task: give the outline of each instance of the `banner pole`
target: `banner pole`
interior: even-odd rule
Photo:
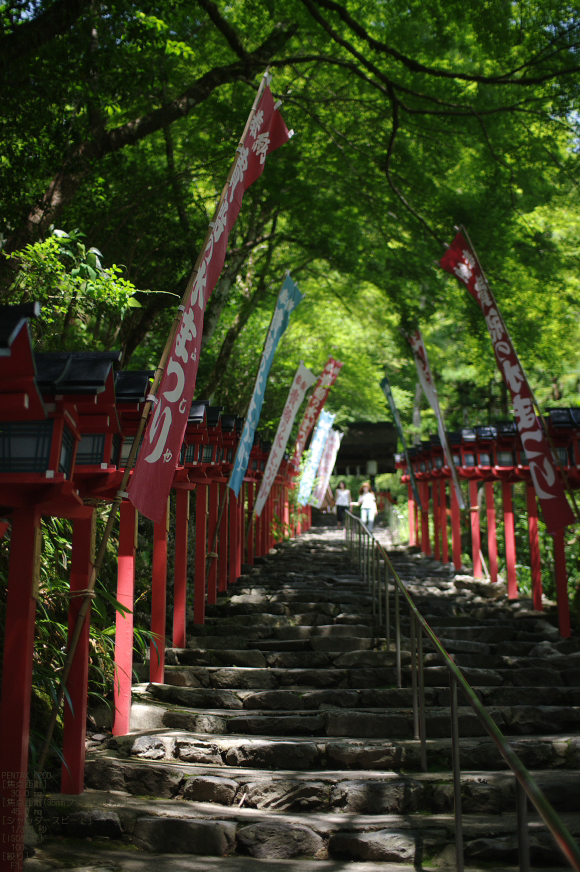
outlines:
[[[504,329],[509,339],[519,365],[525,377],[539,423],[542,430],[550,447],[552,457],[562,476],[566,488],[572,501],[577,521],[580,522],[580,510],[565,470],[556,451],[550,434],[546,426],[541,408],[536,398],[533,390],[512,339],[487,278],[472,243],[467,230],[464,225],[460,225],[459,229],[464,233],[482,275],[485,281],[486,287],[496,309]]]
[[[218,214],[240,155],[236,149],[236,156],[231,167],[195,264],[186,286],[181,302],[174,319],[148,396],[145,403],[119,488],[112,503],[105,528],[84,597],[78,613],[77,619],[63,666],[58,690],[48,723],[44,741],[39,757],[38,769],[42,770],[48,753],[59,710],[64,698],[66,685],[86,615],[94,595],[97,578],[105,556],[108,544],[122,499],[127,496],[126,489],[149,414],[154,403],[156,394],[178,329],[182,318],[184,307],[196,277],[213,229],[212,224]],[[259,102],[269,77],[269,65],[263,75],[237,149],[242,147]]]
[[[227,500],[227,490],[230,486],[235,465],[235,456],[234,463],[231,470],[218,518],[218,522],[215,529],[212,543],[207,556],[208,556],[206,572],[206,583],[209,578],[210,570],[211,572],[212,561],[216,559],[215,547],[218,535],[219,526]],[[278,303],[278,296],[263,345],[262,352],[254,381],[254,388],[248,404],[250,403],[255,391],[256,381],[258,377],[273,322],[275,316]],[[250,529],[254,514],[253,510],[248,525],[248,530]],[[290,270],[286,270],[286,278],[290,275]],[[247,419],[247,410],[244,419],[244,427]],[[248,124],[250,123],[250,118]]]

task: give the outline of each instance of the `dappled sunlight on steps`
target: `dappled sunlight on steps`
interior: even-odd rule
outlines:
[[[54,837],[41,847],[46,853],[72,850],[67,839],[91,837],[102,867],[109,849],[120,843],[133,850],[115,868],[147,871],[153,855],[163,854],[163,869],[244,872],[251,867],[293,872],[344,870],[355,860],[354,871],[454,867],[454,831],[448,678],[436,654],[425,647],[425,686],[428,772],[421,771],[419,742],[413,738],[408,619],[403,621],[403,688],[397,688],[394,656],[373,616],[369,592],[348,564],[341,532],[314,529],[253,567],[209,611],[206,626],[189,626],[187,649],[168,649],[164,685],[145,683],[147,665],[140,667],[143,683],[135,686],[131,735],[111,739],[89,755],[86,770],[87,791],[81,797],[52,797],[46,812]],[[404,549],[391,550],[392,559],[423,613],[574,835],[580,834],[580,645],[576,638],[562,642],[548,616],[509,604],[497,589],[476,582]],[[471,710],[459,700],[465,855],[469,867],[487,864],[502,870],[517,863],[514,778]],[[562,867],[559,852],[536,814],[530,815],[533,868]]]

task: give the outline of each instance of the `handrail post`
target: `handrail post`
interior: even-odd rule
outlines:
[[[421,767],[423,771],[427,771],[426,721],[425,700],[424,677],[423,648],[423,629],[418,621],[416,625],[417,650],[418,658],[418,681],[419,703],[420,730],[421,750]]]
[[[387,651],[390,651],[390,607],[389,584],[389,577],[388,562],[385,558],[385,610],[386,632],[386,637]]]
[[[399,588],[397,583],[395,581],[395,618],[396,640],[396,659],[397,681],[397,687],[402,688],[401,660],[401,645],[400,622]]]
[[[420,740],[417,682],[416,640],[415,616],[411,611],[410,616],[410,644],[411,666],[412,701],[413,713],[413,739]]]
[[[462,814],[461,781],[459,738],[457,692],[457,680],[451,671],[449,675],[450,693],[451,744],[452,748],[453,782],[454,792],[455,837],[456,855],[456,866],[457,872],[463,872],[464,868],[463,847]]]
[[[381,553],[377,547],[377,561],[376,572],[377,592],[377,596],[379,603],[379,627],[383,627],[383,597],[381,591]]]
[[[520,872],[530,872],[530,852],[528,822],[527,801],[526,792],[516,776],[516,804],[519,866]]]
[[[369,537],[370,560],[370,579],[371,588],[372,610],[373,623],[376,616],[375,588],[376,574],[376,549],[374,539],[370,538]]]

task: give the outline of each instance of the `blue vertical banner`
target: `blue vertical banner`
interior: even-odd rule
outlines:
[[[250,453],[254,442],[255,433],[260,417],[268,377],[278,343],[288,324],[290,314],[304,297],[288,274],[282,285],[268,333],[252,397],[237,450],[228,485],[238,497],[248,465]]]
[[[319,420],[313,435],[306,463],[303,472],[298,495],[298,503],[303,506],[307,504],[311,496],[317,471],[321,460],[325,445],[333,424],[335,416],[323,410],[320,414]]]

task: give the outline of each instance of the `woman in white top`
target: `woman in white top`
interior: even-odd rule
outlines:
[[[369,531],[373,531],[374,520],[377,513],[376,498],[371,488],[370,482],[364,482],[360,488],[358,504],[361,508],[361,519]]]
[[[346,488],[345,482],[341,479],[335,492],[335,503],[337,510],[337,526],[339,530],[344,522],[346,509],[351,505],[351,495],[350,490]]]

